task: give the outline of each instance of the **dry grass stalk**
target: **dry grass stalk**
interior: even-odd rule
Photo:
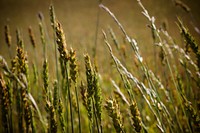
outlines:
[[[188,13],[192,10],[184,3],[180,0],[175,0],[175,5],[180,7],[185,11]]]
[[[107,39],[107,37],[104,31],[103,32],[104,36],[104,40],[109,49],[111,56],[114,61],[118,71],[120,74],[123,80],[123,76],[124,76],[131,80],[131,81],[135,83],[136,87],[138,88],[142,95],[149,107],[156,119],[158,123],[157,125],[159,129],[163,132],[164,132],[164,128],[163,130],[162,125],[160,118],[159,118],[157,113],[155,109],[154,109],[152,104],[150,103],[151,100],[152,103],[157,104],[154,102],[156,101],[155,98],[154,99],[156,93],[155,92],[153,89],[150,89],[145,86],[144,83],[141,82],[129,72],[126,68],[127,67],[124,67],[117,57],[114,56],[112,49]],[[150,99],[150,101],[148,100],[147,95],[146,97],[146,93],[149,97]],[[143,60],[139,61],[142,62],[142,61]],[[163,103],[162,105],[164,105]]]

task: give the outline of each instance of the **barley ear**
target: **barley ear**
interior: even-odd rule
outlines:
[[[9,91],[6,85],[6,83],[1,72],[0,73],[0,100],[2,116],[2,122],[1,122],[3,126],[2,128],[5,129],[2,131],[7,132],[11,131],[9,130],[13,128],[10,127],[9,118],[10,118],[9,114],[10,104],[11,104],[10,102]]]
[[[188,29],[185,27],[180,19],[178,19],[178,24],[181,34],[183,37],[185,41],[186,44],[185,48],[186,46],[185,50],[186,48],[186,53],[190,52],[189,51],[189,49],[193,49],[192,50],[196,56],[197,61],[197,65],[199,69],[200,72],[200,52],[199,47],[196,41],[193,36],[189,33]]]
[[[142,127],[142,123],[139,110],[138,109],[136,102],[132,102],[130,106],[129,106],[131,113],[131,118],[133,123],[132,124],[136,132],[139,132],[137,133],[141,132]]]
[[[55,109],[56,110],[57,110],[58,104],[58,83],[56,79],[53,84],[54,88],[53,99],[53,105]]]
[[[56,24],[55,30],[56,32],[56,38],[57,36],[56,41],[58,45],[58,50],[60,54],[60,58],[65,61],[68,61],[68,53],[66,44],[65,35],[61,25],[58,21]]]
[[[55,15],[54,6],[52,5],[50,5],[49,9],[50,13],[49,11],[50,15],[51,26],[53,27],[54,30],[55,26],[55,19],[56,19]]]
[[[43,67],[43,78],[42,76],[43,80],[43,97],[46,101],[49,97],[48,96],[48,91],[49,93],[48,89],[49,83],[49,77],[48,68],[48,64],[47,60],[44,60]]]
[[[59,119],[62,131],[64,133],[66,132],[66,125],[64,115],[63,108],[63,104],[61,99],[59,99],[58,104],[58,111]]]
[[[87,105],[88,117],[92,124],[93,122],[93,117],[92,102],[92,98],[94,93],[93,82],[93,70],[92,68],[90,59],[89,55],[85,55],[85,66],[86,70],[87,86]]]
[[[117,133],[124,133],[124,127],[122,123],[122,117],[120,112],[119,105],[118,105],[116,100],[114,99],[108,99],[106,102],[106,103],[105,107],[108,112],[109,115],[112,119],[114,127]]]
[[[94,75],[94,79],[93,84],[94,88],[94,92],[95,106],[97,114],[97,116],[101,124],[102,119],[102,115],[101,117],[102,113],[102,98],[101,94],[102,96],[101,92],[102,94],[101,89],[99,83],[99,79],[98,74],[95,70]]]
[[[46,110],[48,114],[47,118],[48,120],[48,132],[55,133],[57,132],[57,127],[56,114],[55,109],[51,102],[46,99]]]
[[[81,96],[83,103],[83,104],[87,110],[87,90],[84,84],[83,83],[82,81],[80,87]]]
[[[77,82],[78,70],[76,56],[76,52],[71,48],[69,52],[70,67],[70,76],[72,80],[76,85]]]

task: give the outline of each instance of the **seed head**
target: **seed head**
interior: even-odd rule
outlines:
[[[75,62],[77,62],[76,57],[76,52],[71,48],[69,53],[70,67],[70,74],[71,78],[74,83],[77,83],[77,79],[78,71],[77,63]]]
[[[9,48],[11,45],[11,38],[12,40],[10,33],[9,25],[5,25],[4,29],[5,27],[5,39],[6,43],[8,46]]]
[[[30,40],[33,47],[34,49],[36,47],[35,38],[34,34],[33,33],[31,25],[28,29],[29,35]]]
[[[94,75],[94,79],[93,84],[94,88],[94,92],[95,106],[97,114],[97,116],[101,123],[102,106],[102,102],[101,89],[99,83],[99,79],[97,74],[95,71]]]
[[[68,59],[67,52],[68,54],[67,49],[65,37],[65,35],[62,28],[61,24],[58,22],[57,21],[55,29],[56,33],[56,41],[58,45],[58,50],[60,54],[60,58],[65,61],[69,60]]]
[[[132,123],[134,128],[136,132],[140,132],[142,128],[142,123],[139,110],[138,109],[137,104],[134,102],[132,102],[131,106],[130,104],[131,118],[133,123]]]
[[[55,24],[55,14],[53,5],[50,5],[49,9],[50,17],[51,25],[53,28],[54,30]]]
[[[124,132],[124,127],[122,123],[122,117],[120,112],[119,105],[118,105],[116,100],[114,99],[108,99],[106,102],[106,103],[105,107],[108,112],[109,116],[112,118],[113,124],[117,133],[121,133]]]

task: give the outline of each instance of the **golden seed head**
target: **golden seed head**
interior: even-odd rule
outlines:
[[[83,102],[83,104],[86,108],[87,106],[87,90],[84,85],[82,81],[81,84],[80,89]]]
[[[58,45],[58,50],[60,54],[60,58],[66,61],[68,61],[68,54],[67,56],[68,53],[66,44],[65,35],[62,28],[61,24],[58,22],[57,21],[55,29],[56,33],[56,38],[57,36],[56,41]]]
[[[131,106],[130,104],[131,118],[133,123],[134,129],[137,131],[135,132],[140,132],[142,128],[142,123],[139,110],[138,109],[136,102],[132,102]]]
[[[124,132],[124,127],[122,123],[122,117],[120,112],[119,105],[118,105],[116,100],[114,99],[108,99],[106,102],[105,108],[107,109],[109,115],[112,119],[113,120],[113,124],[117,133],[121,133]]]
[[[71,48],[69,52],[70,67],[70,74],[72,81],[75,81],[73,82],[77,83],[77,79],[78,71],[77,63],[75,62],[77,62],[76,57],[76,52]]]

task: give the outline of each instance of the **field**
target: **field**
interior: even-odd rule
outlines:
[[[61,1],[54,2],[38,1],[28,2],[24,0],[18,2],[2,0],[0,3],[0,26],[2,26],[0,33],[0,118],[0,132],[52,132],[83,133],[88,132],[92,133],[115,132],[120,133],[139,132],[143,133],[148,132],[170,132],[174,133],[179,132],[200,132],[200,119],[199,115],[200,111],[200,50],[199,46],[200,24],[198,1],[190,2],[177,0],[165,1],[167,0],[151,1],[129,0],[118,2],[113,0],[97,1],[88,0],[87,2],[79,0],[73,1]]]

